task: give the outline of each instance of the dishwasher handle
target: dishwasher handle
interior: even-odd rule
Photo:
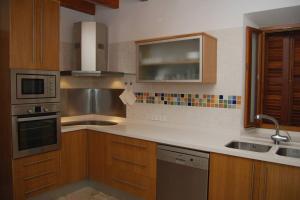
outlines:
[[[209,164],[209,158],[197,156],[193,155],[185,154],[178,152],[169,151],[164,149],[158,149],[157,152],[157,159],[159,160],[177,164],[187,166],[204,170],[208,170]]]

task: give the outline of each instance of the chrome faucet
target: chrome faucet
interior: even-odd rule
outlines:
[[[268,115],[260,114],[256,115],[256,117],[257,120],[261,120],[265,119],[273,122],[275,126],[276,133],[275,134],[271,136],[271,139],[275,142],[273,143],[279,145],[281,141],[282,142],[287,142],[291,141],[290,137],[280,135],[280,129],[278,121],[273,117]]]

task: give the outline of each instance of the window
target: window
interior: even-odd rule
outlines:
[[[258,122],[255,119],[255,115],[261,113],[275,117],[284,128],[291,130],[300,130],[300,29],[286,30],[282,29],[278,30],[274,29],[275,30],[261,30],[247,27],[246,34],[246,75],[245,110],[244,126],[247,127],[254,127],[253,126],[266,128],[271,127],[268,121]]]

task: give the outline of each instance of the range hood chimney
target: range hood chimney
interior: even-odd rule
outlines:
[[[62,71],[60,75],[83,76],[123,76],[125,73],[116,72],[112,72],[108,71],[108,63],[107,65],[108,57],[108,29],[106,25],[101,23],[93,22],[79,22],[74,24],[73,36],[75,57],[74,67],[69,71]]]

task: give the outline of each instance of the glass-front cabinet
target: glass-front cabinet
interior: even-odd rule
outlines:
[[[197,34],[177,36],[139,41],[136,42],[138,51],[137,62],[137,82],[189,82],[212,83],[216,83],[216,62],[217,40],[206,34],[201,33]]]

